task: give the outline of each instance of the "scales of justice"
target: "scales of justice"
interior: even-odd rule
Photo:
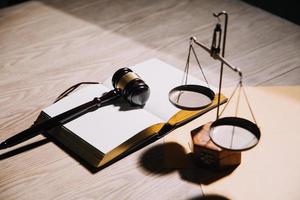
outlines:
[[[239,80],[237,85],[229,98],[222,111],[220,111],[220,95],[218,95],[217,112],[216,120],[208,125],[203,125],[207,130],[203,131],[209,136],[208,138],[219,150],[223,151],[230,152],[238,156],[236,161],[231,162],[231,164],[236,165],[240,163],[240,156],[241,152],[253,148],[259,141],[261,133],[256,121],[243,85],[243,75],[240,69],[234,66],[224,58],[225,52],[226,39],[228,19],[228,14],[224,11],[217,14],[213,13],[214,17],[216,17],[218,21],[213,32],[212,44],[210,48],[198,41],[195,37],[191,37],[188,52],[182,83],[183,84],[172,89],[169,93],[169,99],[172,104],[180,109],[189,110],[195,110],[204,108],[210,105],[215,97],[215,94],[210,87],[204,73],[196,53],[195,46],[200,47],[210,55],[214,59],[220,62],[220,75],[219,80],[218,93],[221,94],[222,87],[223,71],[224,65],[239,75]],[[207,86],[188,84],[188,77],[191,53],[192,53],[202,74]],[[254,122],[244,118],[238,117],[237,115],[241,94],[243,94]],[[238,92],[235,116],[225,117],[221,117],[221,116],[236,93]],[[222,32],[221,20],[219,18],[224,15],[224,32]]]

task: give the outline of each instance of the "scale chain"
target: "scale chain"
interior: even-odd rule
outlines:
[[[207,83],[208,88],[210,88],[209,84],[205,75],[203,69],[197,56],[193,46],[191,47],[193,48],[191,48],[195,58],[197,62],[198,66],[200,69],[204,79],[205,79],[206,85]]]
[[[244,87],[241,85],[241,87],[243,91],[243,93],[244,95],[249,109],[252,117],[255,123],[256,125],[257,123],[257,122],[254,116],[254,114],[249,102],[249,100],[246,94]]]

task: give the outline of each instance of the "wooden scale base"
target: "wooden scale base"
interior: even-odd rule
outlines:
[[[209,136],[210,125],[212,124],[211,122],[202,126],[191,131],[193,143],[194,144],[193,159],[195,164],[199,166],[206,167],[213,169],[220,170],[229,168],[237,166],[241,163],[241,152],[240,152],[225,150],[215,145],[211,140]]]

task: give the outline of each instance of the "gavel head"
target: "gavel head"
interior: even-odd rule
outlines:
[[[149,98],[150,94],[150,90],[148,85],[135,73],[130,69],[128,68],[122,68],[117,71],[114,74],[112,78],[112,83],[114,88],[121,89],[123,95],[126,100],[131,104],[141,106],[145,105],[146,102]]]

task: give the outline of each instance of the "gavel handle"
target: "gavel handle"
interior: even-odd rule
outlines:
[[[78,106],[72,109],[62,113],[52,118],[31,127],[9,138],[1,143],[0,144],[0,149],[4,149],[18,144],[36,136],[42,131],[46,131],[58,126],[60,126],[68,122],[73,120],[82,115],[88,112],[96,109],[101,107],[103,104],[114,100],[118,98],[122,95],[120,90],[118,89],[114,89],[100,97],[95,97],[93,100]]]

